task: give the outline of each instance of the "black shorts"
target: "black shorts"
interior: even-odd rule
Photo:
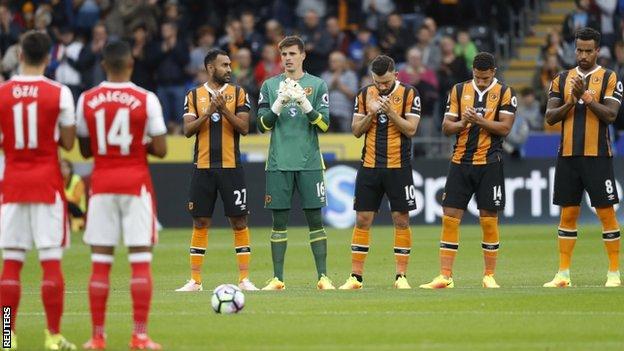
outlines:
[[[411,167],[395,168],[372,168],[360,167],[357,173],[355,188],[354,210],[359,211],[378,211],[384,194],[386,195],[390,203],[390,207],[391,211],[406,212],[416,209],[416,190],[413,183],[412,172]]]
[[[224,208],[224,212],[227,217],[236,217],[248,214],[247,195],[244,172],[242,167],[236,168],[208,169],[199,169],[195,168],[192,175],[189,196],[188,210],[193,217],[212,217],[217,197],[217,191],[219,192],[223,201]]]
[[[613,205],[618,203],[619,199],[614,176],[613,162],[611,157],[595,157],[572,156],[568,157],[558,157],[555,171],[553,204],[564,206],[578,206],[581,202],[584,189],[588,193],[592,207],[604,207]]]
[[[443,195],[442,206],[466,210],[469,202],[473,194],[475,194],[478,209],[497,211],[504,209],[505,201],[505,193],[503,167],[502,161],[484,165],[456,164],[451,161]]]

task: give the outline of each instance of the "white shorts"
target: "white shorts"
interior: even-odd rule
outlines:
[[[151,194],[143,187],[139,196],[133,195],[111,194],[96,194],[91,196],[89,200],[84,241],[87,244],[95,246],[116,246],[123,233],[123,241],[126,246],[153,246],[157,241],[156,221]]]
[[[54,204],[41,203],[8,203],[0,205],[0,247],[5,249],[8,248],[14,248],[28,250],[33,248],[33,244],[38,249],[69,247],[69,229],[66,204],[57,191]]]

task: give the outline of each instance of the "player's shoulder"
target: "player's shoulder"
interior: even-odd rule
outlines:
[[[408,92],[410,91],[414,91],[412,92],[418,93],[418,90],[412,85],[402,82],[401,82],[397,80],[398,84],[402,87],[403,87],[404,91]]]
[[[617,78],[615,79],[621,79],[621,77],[618,77],[617,73],[613,70],[606,67],[601,67],[602,70],[604,70],[604,77],[609,77],[613,76]]]
[[[357,95],[364,94],[368,94],[369,90],[373,88],[374,86],[374,84],[369,84],[365,86],[361,88],[360,88],[357,94]]]
[[[326,83],[321,77],[308,73],[306,73],[307,79],[314,84],[321,85]]]
[[[282,73],[275,75],[266,79],[263,83],[263,85],[265,84],[270,85],[279,84],[279,82],[285,79],[285,77],[283,73]]]
[[[450,94],[451,93],[454,91],[458,93],[458,96],[463,92],[465,87],[472,84],[472,79],[470,79],[465,81],[459,82],[454,84],[450,90]]]
[[[192,87],[187,90],[186,95],[188,95],[192,93],[197,94],[198,90],[202,89],[204,85],[203,83],[199,84],[198,84]]]

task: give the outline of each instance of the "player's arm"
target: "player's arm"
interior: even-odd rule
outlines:
[[[586,90],[581,97],[581,99],[594,114],[602,121],[608,124],[612,123],[616,120],[621,103],[623,86],[622,83],[617,80],[615,73],[612,73],[609,78],[604,94],[604,98],[602,104],[595,100],[591,94]]]
[[[281,111],[287,100],[278,93],[278,97],[272,106],[269,97],[269,91],[268,84],[266,81],[262,84],[259,96],[258,104],[257,123],[258,129],[262,134],[273,129]]]
[[[249,131],[249,119],[250,103],[246,93],[243,88],[236,88],[240,90],[235,106],[235,111],[233,112],[227,109],[225,97],[220,93],[216,98],[217,110],[229,121],[237,132],[243,135],[247,135]]]
[[[457,98],[457,88],[458,87],[454,86],[449,93],[447,100],[446,112],[445,113],[442,124],[442,131],[445,136],[449,136],[457,134],[468,126],[468,121],[460,117],[459,106]]]
[[[84,115],[84,95],[80,95],[77,103],[76,112],[76,120],[77,132],[79,148],[80,153],[83,157],[83,158],[87,159],[93,156],[89,134],[88,129]]]
[[[147,140],[146,151],[147,149],[148,154],[161,158],[165,157],[167,153],[166,135],[167,131],[162,110],[162,107],[156,95],[150,92],[147,97],[147,123],[146,127],[147,131],[147,136],[152,140]]]
[[[62,85],[60,99],[59,129],[60,135],[58,143],[64,150],[70,151],[73,147],[76,136],[76,116],[73,96],[68,87]]]
[[[582,79],[575,77],[571,80],[572,88],[572,94],[570,94],[567,101],[565,101],[565,94],[561,92],[560,87],[560,81],[559,83],[560,76],[556,76],[551,83],[549,90],[549,98],[545,115],[545,120],[549,125],[553,125],[565,119],[570,110],[574,107],[578,99],[581,95],[583,86]]]
[[[184,106],[183,125],[183,130],[185,137],[189,138],[193,136],[198,133],[202,125],[216,110],[215,104],[211,102],[208,111],[203,115],[199,116],[197,108],[195,105],[196,101],[195,95],[196,91],[191,91],[186,95],[185,100]]]
[[[467,118],[468,122],[472,123],[487,131],[491,134],[506,137],[512,129],[517,107],[517,98],[513,91],[509,86],[502,94],[499,109],[498,120],[491,120],[485,119],[482,115],[471,112]]]
[[[302,101],[298,101],[310,123],[323,132],[327,132],[330,123],[329,112],[329,98],[328,89],[326,83],[323,81],[317,94],[314,105],[306,106],[310,103],[304,94]]]
[[[421,101],[417,91],[415,89],[411,89],[407,96],[407,100],[403,103],[409,104],[410,108],[409,112],[405,114],[405,118],[399,115],[395,110],[391,108],[390,99],[385,100],[381,104],[381,109],[389,118],[394,124],[397,129],[404,135],[410,138],[416,134],[417,128],[420,120],[421,106]]]
[[[369,130],[372,124],[373,119],[377,111],[369,111],[367,112],[364,99],[363,98],[363,90],[357,94],[355,100],[354,109],[354,113],[352,119],[352,132],[355,137],[359,138]]]

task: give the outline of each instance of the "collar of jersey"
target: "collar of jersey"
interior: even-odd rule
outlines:
[[[580,70],[578,66],[575,67],[575,69],[577,73],[580,77],[585,78],[590,75],[594,73],[600,69],[602,67],[599,65],[597,65],[597,67],[591,71],[586,74],[583,74]]]
[[[131,82],[116,82],[104,81],[100,83],[100,86],[114,88],[123,88],[132,87],[135,85]]]
[[[398,80],[396,80],[394,84],[394,86],[391,92],[386,95],[387,96],[391,96],[398,88],[400,84]],[[376,90],[379,91],[379,89]]]
[[[492,82],[484,91],[480,91],[477,86],[474,80],[474,78],[471,82],[474,89],[477,93],[479,97],[479,101],[481,101],[484,95],[491,89],[495,86],[498,81],[497,78],[494,78]]]
[[[11,80],[24,81],[35,81],[44,80],[45,78],[45,76],[41,75],[16,75],[12,77],[11,76]]]
[[[208,86],[207,82],[205,83],[204,84],[204,88],[212,95],[216,95],[216,93],[213,89]],[[229,83],[225,83],[218,91],[220,93],[221,93],[227,88],[228,84]]]
[[[302,79],[308,74],[307,71],[303,71],[303,75],[297,80],[295,81],[298,82]],[[282,80],[284,80],[288,78],[286,74],[284,73],[282,73]]]

